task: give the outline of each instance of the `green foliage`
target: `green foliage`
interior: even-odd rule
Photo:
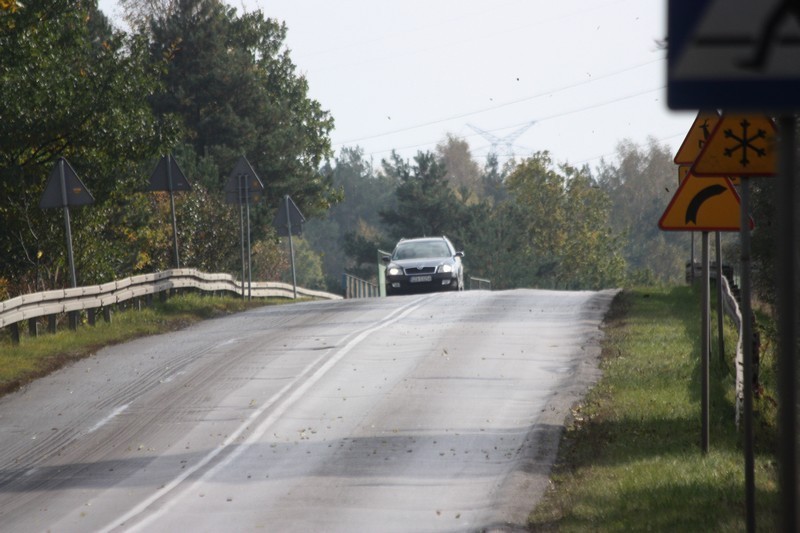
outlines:
[[[521,210],[517,204],[507,201],[493,206],[488,200],[468,207],[464,223],[458,235],[458,241],[462,243],[466,253],[465,262],[467,275],[490,280],[494,289],[505,289],[531,286],[527,277],[529,272],[523,253],[528,242],[527,236],[521,229],[520,223],[522,216]]]
[[[293,238],[293,242],[295,258],[295,274],[298,285],[306,288],[318,290],[325,290],[326,286],[322,268],[322,260],[319,254],[312,249],[306,239],[302,238]],[[282,281],[292,283],[291,266],[283,272]],[[288,251],[288,240],[282,246]]]
[[[152,58],[155,63],[165,60],[164,87],[152,100],[155,111],[160,117],[178,116],[185,128],[186,141],[192,145],[196,154],[211,157],[221,170],[215,191],[222,188],[229,171],[244,153],[266,186],[267,202],[271,204],[288,193],[307,217],[321,214],[339,199],[329,180],[317,172],[330,151],[329,131],[333,128],[333,119],[317,102],[309,98],[307,80],[296,73],[296,69],[283,45],[287,28],[257,11],[237,16],[236,10],[217,0],[182,0],[175,3],[172,10],[148,13]]]
[[[393,152],[391,161],[383,160],[383,169],[385,174],[397,182],[395,193],[397,204],[395,208],[385,210],[380,212],[381,219],[389,229],[389,234],[395,239],[452,234],[459,225],[461,212],[461,205],[445,177],[447,170],[443,162],[430,153],[419,152],[414,159],[414,165],[402,160],[397,154]]]
[[[461,170],[478,168],[462,161],[470,155],[461,142],[451,137],[439,147],[439,155],[419,152],[413,161],[404,161],[395,153],[382,163],[378,189],[371,191],[367,188],[351,192],[364,205],[386,205],[385,190],[392,186],[394,204],[379,211],[382,224],[360,224],[358,231],[345,233],[344,248],[350,260],[348,272],[372,280],[376,269],[377,249],[391,250],[399,238],[442,234],[450,236],[457,248],[466,250],[465,264],[468,275],[492,280],[493,288],[538,287],[575,289],[617,286],[623,281],[625,269],[621,238],[610,229],[611,201],[592,179],[587,169],[578,170],[567,166],[557,170],[545,151],[500,170],[497,158],[490,158],[481,175],[471,181],[471,187],[449,183],[447,161],[455,162]],[[348,189],[343,206],[349,209],[350,193]],[[367,177],[358,183],[373,184],[375,180]]]
[[[490,153],[487,160],[481,179],[483,190],[481,197],[485,198],[493,203],[500,202],[509,198],[504,184],[505,178],[513,167],[513,163],[509,163],[506,169],[501,169],[496,155]]]
[[[689,235],[684,232],[665,232],[660,230],[657,224],[678,185],[677,171],[668,148],[651,139],[646,147],[641,147],[628,140],[621,141],[617,148],[617,161],[613,163],[602,161],[599,167],[597,181],[612,201],[611,208],[613,215],[608,221],[615,232],[623,237],[623,253],[632,279],[641,280],[652,279],[660,283],[682,282],[685,263],[689,256]]]
[[[89,268],[80,275],[82,282],[95,282],[125,267],[115,253],[95,255],[93,251],[110,249],[104,229],[120,202],[114,193],[132,187],[130,170],[133,163],[156,150],[175,133],[168,120],[158,127],[145,98],[157,88],[157,79],[141,41],[113,32],[94,2],[51,1],[31,0],[4,17],[0,29],[0,91],[4,96],[0,103],[4,126],[0,131],[0,228],[0,275],[12,280],[15,293],[44,285],[51,289],[64,281],[64,234],[62,214],[56,210],[44,212],[37,205],[57,156],[67,157],[96,199],[93,214],[75,210],[74,217],[76,260]]]
[[[220,191],[236,159],[245,153],[268,188],[266,202],[251,205],[252,241],[265,251],[278,242],[269,230],[277,198],[289,193],[307,217],[317,216],[341,199],[330,178],[317,171],[330,150],[328,134],[333,125],[330,115],[309,97],[306,79],[297,74],[283,43],[287,28],[257,12],[240,15],[218,0],[182,0],[174,2],[123,2],[141,13],[132,36],[112,29],[94,1],[35,1],[7,4],[0,18],[0,89],[4,95],[0,105],[4,126],[0,131],[0,272],[10,294],[61,286],[67,282],[63,214],[58,210],[41,211],[37,204],[57,156],[66,157],[97,200],[93,206],[70,210],[79,283],[87,284],[172,266],[172,233],[168,196],[161,193],[142,193],[158,158],[172,149],[196,190],[175,196],[182,264],[208,270],[239,271],[239,229],[237,208],[223,203]]]
[[[751,214],[755,222],[755,227],[751,235],[752,280],[753,286],[760,300],[772,305],[776,304],[776,285],[777,249],[776,241],[779,228],[776,211],[777,202],[775,197],[777,188],[775,179],[749,179]]]
[[[621,256],[621,242],[609,227],[611,201],[595,184],[586,170],[581,171],[565,166],[559,171],[554,169],[548,154],[541,151],[518,165],[510,175],[507,182],[509,193],[517,207],[515,211],[520,228],[527,239],[521,239],[516,259],[525,265],[525,270],[520,272],[522,285],[565,289],[614,287],[621,283],[624,273],[624,261]]]
[[[452,189],[456,191],[462,201],[468,203],[475,200],[483,194],[483,184],[481,178],[481,170],[472,157],[468,143],[463,139],[448,134],[445,142],[437,144],[436,149],[437,156],[446,169],[445,178]]]
[[[394,246],[390,239],[382,240],[382,230],[379,212],[393,206],[395,182],[384,174],[376,174],[370,161],[365,159],[361,148],[343,148],[333,164],[324,166],[321,173],[330,177],[334,188],[342,195],[343,200],[330,208],[325,218],[307,222],[304,234],[310,245],[321,255],[328,290],[339,293],[341,286],[341,274],[346,271],[357,276],[371,278],[375,275],[375,248]],[[367,251],[365,256],[359,249],[364,243]],[[360,266],[362,262],[370,264],[362,270]]]
[[[287,246],[280,242],[273,230],[270,236],[254,243],[251,247],[252,257],[251,263],[252,273],[253,280],[277,280],[286,279],[286,274],[290,266],[290,259],[287,250]]]
[[[344,241],[344,249],[346,253],[351,260],[351,266],[347,269],[347,273],[368,281],[375,281],[377,277],[378,251],[380,249],[389,252],[393,249],[396,241],[388,241],[381,235],[373,233],[356,232],[346,234]]]
[[[38,201],[57,156],[67,157],[96,199],[94,206],[71,210],[75,256],[81,285],[170,267],[173,263],[170,204],[167,194],[146,192],[148,178],[160,156],[172,151],[195,189],[175,197],[181,265],[214,271],[241,272],[239,208],[225,203],[221,192],[237,159],[244,153],[267,187],[264,201],[250,205],[251,241],[260,272],[268,276],[286,273],[286,264],[271,225],[279,197],[289,193],[309,220],[305,233],[313,253],[301,248],[309,283],[320,285],[320,267],[327,287],[336,291],[342,271],[373,278],[378,248],[391,249],[398,238],[447,234],[466,255],[467,272],[491,279],[496,288],[524,287],[593,288],[620,284],[626,260],[638,279],[666,280],[679,277],[683,271],[675,240],[654,227],[665,200],[653,192],[674,181],[674,170],[664,149],[653,142],[645,151],[630,143],[620,144],[618,164],[604,164],[596,181],[586,169],[556,168],[545,152],[501,166],[493,155],[482,169],[473,161],[467,142],[452,135],[430,152],[404,162],[395,152],[376,172],[358,148],[344,149],[332,165],[328,161],[333,117],[308,95],[308,81],[297,72],[284,43],[287,27],[257,11],[243,14],[219,0],[122,0],[133,29],[131,36],[112,29],[93,1],[35,0],[5,3],[0,19],[0,89],[6,97],[0,103],[4,126],[0,133],[0,277],[8,294],[63,286],[67,280],[62,212],[38,209]]]

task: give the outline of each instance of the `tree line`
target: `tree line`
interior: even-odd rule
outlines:
[[[376,168],[358,147],[344,149],[325,170],[344,194],[343,202],[332,207],[324,219],[309,222],[306,237],[312,248],[322,251],[323,271],[333,273],[346,271],[369,280],[376,277],[377,249],[390,251],[399,238],[429,235],[448,235],[458,248],[466,250],[466,274],[490,280],[494,289],[525,287],[564,289],[599,289],[633,283],[671,283],[682,279],[690,242],[686,235],[658,231],[657,222],[678,181],[670,150],[651,139],[645,147],[626,141],[619,142],[615,162],[602,161],[596,170],[554,162],[545,150],[523,159],[512,159],[501,164],[491,153],[482,166],[475,160],[466,141],[450,135],[431,152],[420,152],[409,162],[394,153]],[[335,289],[341,281],[335,275],[326,279],[329,289]]]
[[[253,208],[254,275],[273,279],[286,265],[285,253],[269,224],[278,199],[289,193],[307,216],[319,216],[342,197],[319,169],[331,153],[329,136],[334,118],[308,95],[307,79],[297,72],[284,43],[287,27],[257,12],[240,14],[219,0],[147,0],[123,2],[131,30],[127,33],[114,28],[92,0],[27,0],[0,4],[0,124],[0,296],[63,286],[65,280],[64,233],[59,210],[42,211],[37,205],[49,172],[58,157],[66,157],[96,199],[95,205],[73,211],[73,238],[80,285],[171,267],[168,200],[164,194],[146,193],[149,176],[160,156],[172,152],[193,184],[194,192],[178,197],[181,256],[185,265],[205,270],[235,272],[239,240],[237,211],[224,203],[223,185],[236,160],[245,154],[266,186],[267,201]]]
[[[533,287],[565,289],[594,289],[630,283],[666,283],[682,279],[689,243],[688,235],[660,232],[656,223],[678,181],[669,150],[652,139],[642,146],[623,139],[613,157],[592,169],[553,161],[546,150],[502,163],[493,155],[478,163],[465,140],[450,135],[434,148],[406,160],[395,153],[379,162],[368,159],[357,145],[333,154],[330,140],[335,118],[308,95],[308,81],[297,70],[285,45],[287,26],[258,12],[241,13],[219,0],[122,0],[128,32],[115,28],[91,0],[33,0],[0,3],[0,87],[4,95],[0,108],[0,297],[66,285],[63,227],[60,212],[37,207],[47,178],[57,157],[66,157],[95,197],[96,204],[73,212],[73,235],[79,284],[89,284],[172,267],[168,195],[146,192],[149,177],[161,155],[172,153],[193,185],[193,192],[176,197],[182,265],[235,274],[240,271],[238,209],[224,203],[224,184],[237,159],[244,154],[266,186],[265,201],[252,207],[253,279],[286,279],[287,249],[270,225],[280,198],[289,193],[308,220],[304,237],[296,243],[299,283],[338,292],[344,271],[369,279],[375,278],[378,249],[391,250],[398,238],[445,234],[466,251],[467,275],[491,279],[494,288]]]

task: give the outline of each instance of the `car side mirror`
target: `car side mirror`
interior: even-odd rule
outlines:
[[[463,258],[465,255],[464,251],[459,251],[454,255],[457,257]]]
[[[382,262],[386,263],[387,264],[391,261],[391,257],[389,256],[382,256],[381,258]]]

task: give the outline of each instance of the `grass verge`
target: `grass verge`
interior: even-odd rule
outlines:
[[[293,301],[284,299],[258,299],[249,302],[233,296],[213,297],[188,293],[170,297],[166,302],[158,302],[149,307],[120,311],[115,313],[110,324],[99,319],[95,326],[81,325],[77,331],[71,331],[61,324],[56,334],[45,334],[34,337],[23,335],[19,345],[13,345],[8,335],[0,339],[0,395],[16,390],[33,380],[49,373],[73,361],[89,356],[104,346],[121,343],[135,338],[180,329],[198,321],[262,306]]]
[[[733,354],[736,344],[735,330],[726,327],[724,363],[718,355],[717,343],[711,361],[710,448],[707,455],[700,453],[700,312],[698,292],[689,287],[625,290],[616,298],[606,321],[601,381],[574,410],[574,417],[562,440],[559,456],[551,477],[551,488],[528,520],[532,531],[745,531],[744,460],[741,435],[734,425],[734,395]],[[764,531],[778,530],[778,490],[775,458],[776,430],[773,373],[762,370],[763,393],[755,402],[756,454],[755,464],[757,529]],[[772,353],[762,353],[761,365],[766,371],[773,366]]]

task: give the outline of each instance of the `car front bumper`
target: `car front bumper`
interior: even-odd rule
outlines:
[[[387,294],[411,293],[416,292],[431,292],[441,290],[451,290],[457,288],[458,283],[457,276],[453,273],[434,273],[436,274],[417,275],[387,276],[386,284]]]

